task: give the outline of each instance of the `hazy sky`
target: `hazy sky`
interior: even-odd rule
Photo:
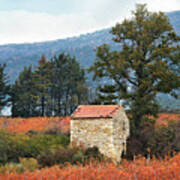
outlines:
[[[180,10],[180,0],[112,0],[0,0],[0,44],[12,43],[35,42],[39,41],[52,40],[61,38],[70,37],[76,35],[101,29],[107,27],[115,25],[116,22],[120,22],[124,17],[129,17],[132,10],[134,10],[136,3],[147,3],[149,10],[154,11],[162,11],[166,12],[169,11]]]

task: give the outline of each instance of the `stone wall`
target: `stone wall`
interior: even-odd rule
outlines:
[[[117,158],[117,161],[120,161],[121,159],[122,152],[126,153],[126,141],[129,135],[129,120],[126,115],[122,107],[121,109],[119,109],[118,113],[114,116],[113,125],[113,142]]]
[[[101,153],[108,157],[114,158],[115,155],[113,141],[113,119],[109,118],[103,119],[105,118],[100,118],[96,119],[77,119],[71,120],[71,142],[75,141],[77,144],[82,143],[86,147],[90,147],[97,146],[99,149]]]
[[[100,152],[104,154],[106,156],[112,158],[115,162],[119,162],[121,160],[121,156],[123,151],[126,151],[126,140],[129,135],[129,121],[123,109],[124,108],[120,108],[118,112],[114,117],[115,118],[101,118],[93,119],[95,118],[89,119],[71,119],[71,142],[75,141],[77,144],[81,143],[86,147],[91,147],[96,146],[99,148]]]

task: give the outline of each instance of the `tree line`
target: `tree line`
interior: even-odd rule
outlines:
[[[11,112],[13,117],[22,117],[45,116],[63,116],[70,115],[79,104],[86,104],[88,101],[88,88],[86,84],[85,72],[80,66],[76,59],[68,54],[67,55],[63,53],[58,56],[55,56],[48,62],[43,54],[41,58],[38,62],[38,64],[34,69],[32,66],[24,67],[24,71],[20,72],[19,76],[13,85],[10,87],[7,82],[7,76],[4,72],[5,66],[6,65],[0,66],[0,86],[2,87],[0,91],[2,95],[0,97],[0,106],[3,107],[9,103],[11,106]]]

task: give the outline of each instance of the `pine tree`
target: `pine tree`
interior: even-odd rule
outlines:
[[[49,101],[50,88],[51,84],[51,63],[46,61],[46,59],[44,55],[43,54],[41,58],[38,62],[38,65],[34,73],[35,85],[36,91],[39,101],[39,107],[41,112],[41,116],[45,116],[46,114],[48,101]]]
[[[15,117],[19,116],[24,117],[29,117],[41,115],[38,113],[37,104],[37,99],[33,73],[32,68],[31,66],[27,67],[24,67],[24,69],[19,75],[18,79],[17,79],[12,87],[11,92],[12,111],[12,116]]]
[[[9,101],[8,97],[10,89],[10,86],[8,84],[8,78],[5,72],[5,69],[6,65],[4,64],[5,65],[0,65],[0,112],[1,112],[3,108],[7,105]]]
[[[77,106],[79,104],[80,104],[85,101],[87,102],[87,97],[88,91],[86,85],[85,78],[85,74],[84,70],[81,69],[79,64],[74,57],[70,57],[70,55],[66,55],[63,53],[58,56],[59,57],[54,57],[51,62],[53,63],[53,78],[52,89],[54,93],[54,102],[55,102],[54,106],[55,114],[58,115],[68,115],[72,113]]]
[[[45,55],[40,59],[37,66],[33,72],[31,65],[29,68],[25,67],[14,84],[11,91],[12,115],[13,117],[22,116],[20,117],[41,116],[50,116],[54,115],[57,116],[70,115],[79,104],[87,102],[88,90],[86,84],[85,73],[83,69],[81,69],[79,64],[74,57],[70,57],[70,55],[66,55],[63,53],[56,57],[52,58],[51,61],[46,61]]]

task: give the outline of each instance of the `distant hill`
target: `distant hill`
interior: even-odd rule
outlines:
[[[110,33],[109,34],[110,29],[106,29],[104,30],[98,31],[93,33],[82,35],[76,37],[45,42],[38,43],[20,44],[14,44],[4,45],[0,46],[0,63],[6,63],[7,65],[7,71],[10,77],[11,81],[14,81],[18,74],[24,67],[25,66],[32,65],[36,65],[42,54],[43,54],[49,59],[55,55],[56,54],[57,55],[63,52],[68,53],[69,53],[73,56],[76,56],[77,59],[80,63],[82,67],[86,68],[90,66],[93,62],[95,58],[95,51],[96,47],[104,43],[112,44],[112,46],[115,46],[111,39],[112,39],[112,37]]]
[[[49,60],[53,56],[63,52],[68,52],[72,55],[75,56],[80,63],[82,67],[87,68],[94,62],[95,56],[95,51],[96,47],[104,43],[110,44],[114,48],[118,48],[117,44],[113,43],[112,36],[109,32],[110,28],[108,29],[104,29],[96,32],[78,36],[78,37],[69,38],[52,41],[43,42],[39,43],[14,44],[9,44],[0,46],[0,63],[6,63],[7,67],[6,69],[10,78],[11,82],[12,82],[17,78],[18,74],[25,66],[32,65],[36,65],[42,54],[44,54]],[[175,29],[180,36],[180,11],[175,11],[173,12],[167,13],[171,23]]]

